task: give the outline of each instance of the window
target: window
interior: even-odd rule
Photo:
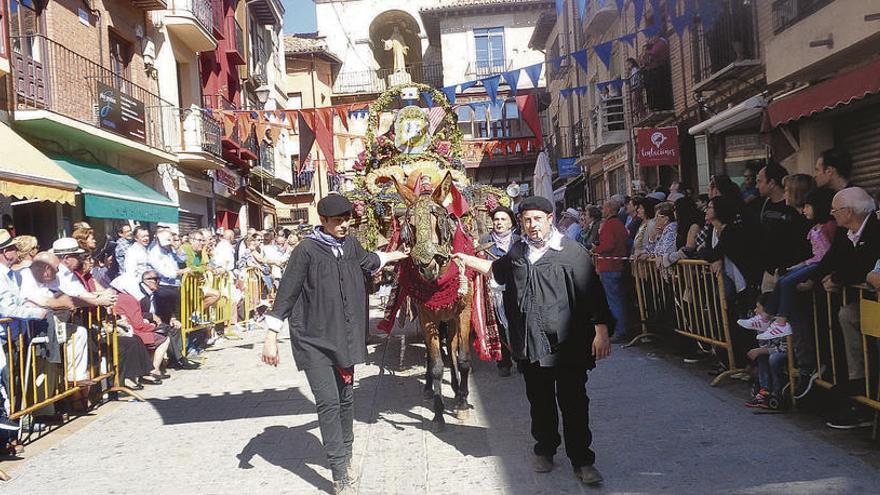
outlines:
[[[464,103],[456,109],[459,128],[465,138],[478,139],[488,139],[529,137],[533,135],[522,121],[515,100],[499,101],[496,106],[483,102],[472,105]]]
[[[288,93],[287,95],[288,99],[287,104],[287,109],[302,109],[302,92],[297,92],[295,93]]]
[[[113,74],[115,87],[123,91],[127,91],[127,80],[129,77],[129,68],[132,52],[130,43],[111,31],[109,34],[109,46],[110,68]]]
[[[464,138],[473,138],[473,130],[472,126],[473,114],[472,108],[466,105],[463,105],[456,108],[456,112],[458,120],[458,124],[459,128],[462,133]]]
[[[476,55],[475,62],[475,66],[477,74],[485,74],[505,70],[504,30],[503,26],[494,28],[474,29],[475,51]]]

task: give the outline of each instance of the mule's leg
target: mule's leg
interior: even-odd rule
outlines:
[[[454,325],[454,350],[457,354],[457,364],[460,377],[459,391],[456,396],[456,402],[455,406],[457,417],[462,420],[467,418],[469,415],[470,406],[468,402],[469,388],[469,375],[471,368],[470,339],[471,325],[471,317],[470,304],[467,302],[465,311],[462,311]]]
[[[425,357],[425,384],[423,390],[423,400],[427,401],[433,399],[433,375],[431,367],[431,361],[429,349],[426,343]],[[430,342],[427,339],[425,343]]]
[[[423,334],[425,338],[426,347],[428,351],[428,365],[430,369],[433,397],[433,408],[434,416],[432,420],[436,429],[442,429],[445,423],[443,415],[445,407],[443,402],[441,389],[443,376],[443,371],[444,367],[440,347],[440,340],[436,321],[426,319],[422,321]]]

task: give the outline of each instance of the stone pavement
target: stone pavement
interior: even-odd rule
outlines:
[[[464,424],[450,416],[446,431],[435,433],[430,428],[430,412],[421,401],[423,349],[409,337],[402,356],[409,369],[400,370],[400,338],[372,338],[368,364],[357,368],[355,463],[362,473],[359,494],[405,494],[504,493],[517,495],[599,493],[875,493],[880,484],[879,453],[860,433],[828,432],[814,415],[756,415],[743,407],[743,386],[708,387],[705,374],[655,354],[650,347],[619,349],[592,374],[589,386],[597,465],[608,479],[602,489],[582,488],[573,478],[562,449],[556,458],[556,468],[551,474],[533,474],[528,463],[531,444],[523,381],[518,375],[499,379],[492,364],[476,362],[471,399],[475,409]],[[303,375],[294,369],[288,345],[282,345],[282,363],[276,370],[259,364],[261,330],[210,352],[202,370],[177,372],[164,385],[150,389],[147,403],[131,402],[98,413],[98,419],[11,470],[12,481],[0,484],[2,494],[191,494],[300,494],[325,493],[331,490],[312,399]]]

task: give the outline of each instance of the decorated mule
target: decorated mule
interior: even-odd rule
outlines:
[[[378,327],[389,333],[402,309],[410,307],[415,309],[426,347],[425,397],[432,401],[433,421],[436,427],[443,428],[445,407],[441,388],[444,370],[443,349],[443,328],[451,365],[452,384],[455,395],[453,409],[460,420],[469,415],[468,386],[471,364],[471,332],[476,329],[476,347],[480,358],[494,360],[500,353],[500,345],[483,290],[484,284],[477,274],[465,268],[451,256],[458,252],[474,254],[474,240],[469,228],[478,223],[467,197],[485,196],[485,187],[470,189],[460,160],[461,140],[455,117],[443,93],[424,85],[411,84],[390,89],[371,106],[366,136],[366,149],[356,167],[364,172],[360,190],[348,193],[352,200],[366,205],[362,221],[364,238],[368,246],[371,239],[388,238],[390,248],[409,250],[410,257],[397,265],[397,280],[386,308],[386,316]],[[397,111],[393,124],[385,133],[380,130],[380,118],[383,113],[387,115],[395,98],[403,95],[409,104]],[[432,108],[421,108],[412,104],[412,94],[430,99]],[[502,195],[496,194],[493,201],[500,199]]]

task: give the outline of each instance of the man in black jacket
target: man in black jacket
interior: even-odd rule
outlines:
[[[506,307],[512,356],[522,363],[530,408],[532,436],[535,440],[533,463],[536,472],[550,472],[553,468],[553,457],[561,442],[558,430],[557,403],[561,411],[566,453],[570,460],[577,479],[586,485],[598,485],[604,479],[594,466],[595,454],[590,448],[592,437],[589,427],[589,399],[586,392],[587,371],[595,367],[595,361],[610,356],[608,327],[611,317],[604,291],[587,252],[579,243],[567,238],[552,226],[553,205],[543,197],[529,197],[520,204],[520,219],[524,238],[512,245],[509,252],[494,262],[463,254],[456,254],[466,265],[487,275],[491,273],[496,282],[505,286],[515,304]]]
[[[278,366],[277,333],[282,329],[284,320],[289,320],[291,346],[297,368],[304,371],[315,399],[321,436],[330,465],[336,493],[353,493],[354,478],[351,463],[353,436],[353,383],[354,365],[365,362],[366,348],[363,336],[368,324],[367,298],[364,273],[373,274],[386,263],[406,258],[401,252],[368,253],[353,236],[348,236],[352,205],[344,196],[333,194],[319,201],[317,208],[322,225],[294,249],[280,283],[273,309],[266,314],[267,332],[261,358],[267,365]]]
[[[845,287],[865,283],[867,277],[880,257],[880,223],[874,213],[876,209],[874,201],[866,191],[858,187],[851,187],[842,190],[834,196],[831,211],[839,227],[829,250],[820,262],[817,276],[821,278],[825,289],[832,292],[847,291],[846,304],[839,309],[838,316],[845,347],[849,382],[849,392],[864,391],[864,357],[860,327],[859,292]],[[871,425],[870,421],[866,421],[850,406],[826,424],[831,428],[848,429]]]

